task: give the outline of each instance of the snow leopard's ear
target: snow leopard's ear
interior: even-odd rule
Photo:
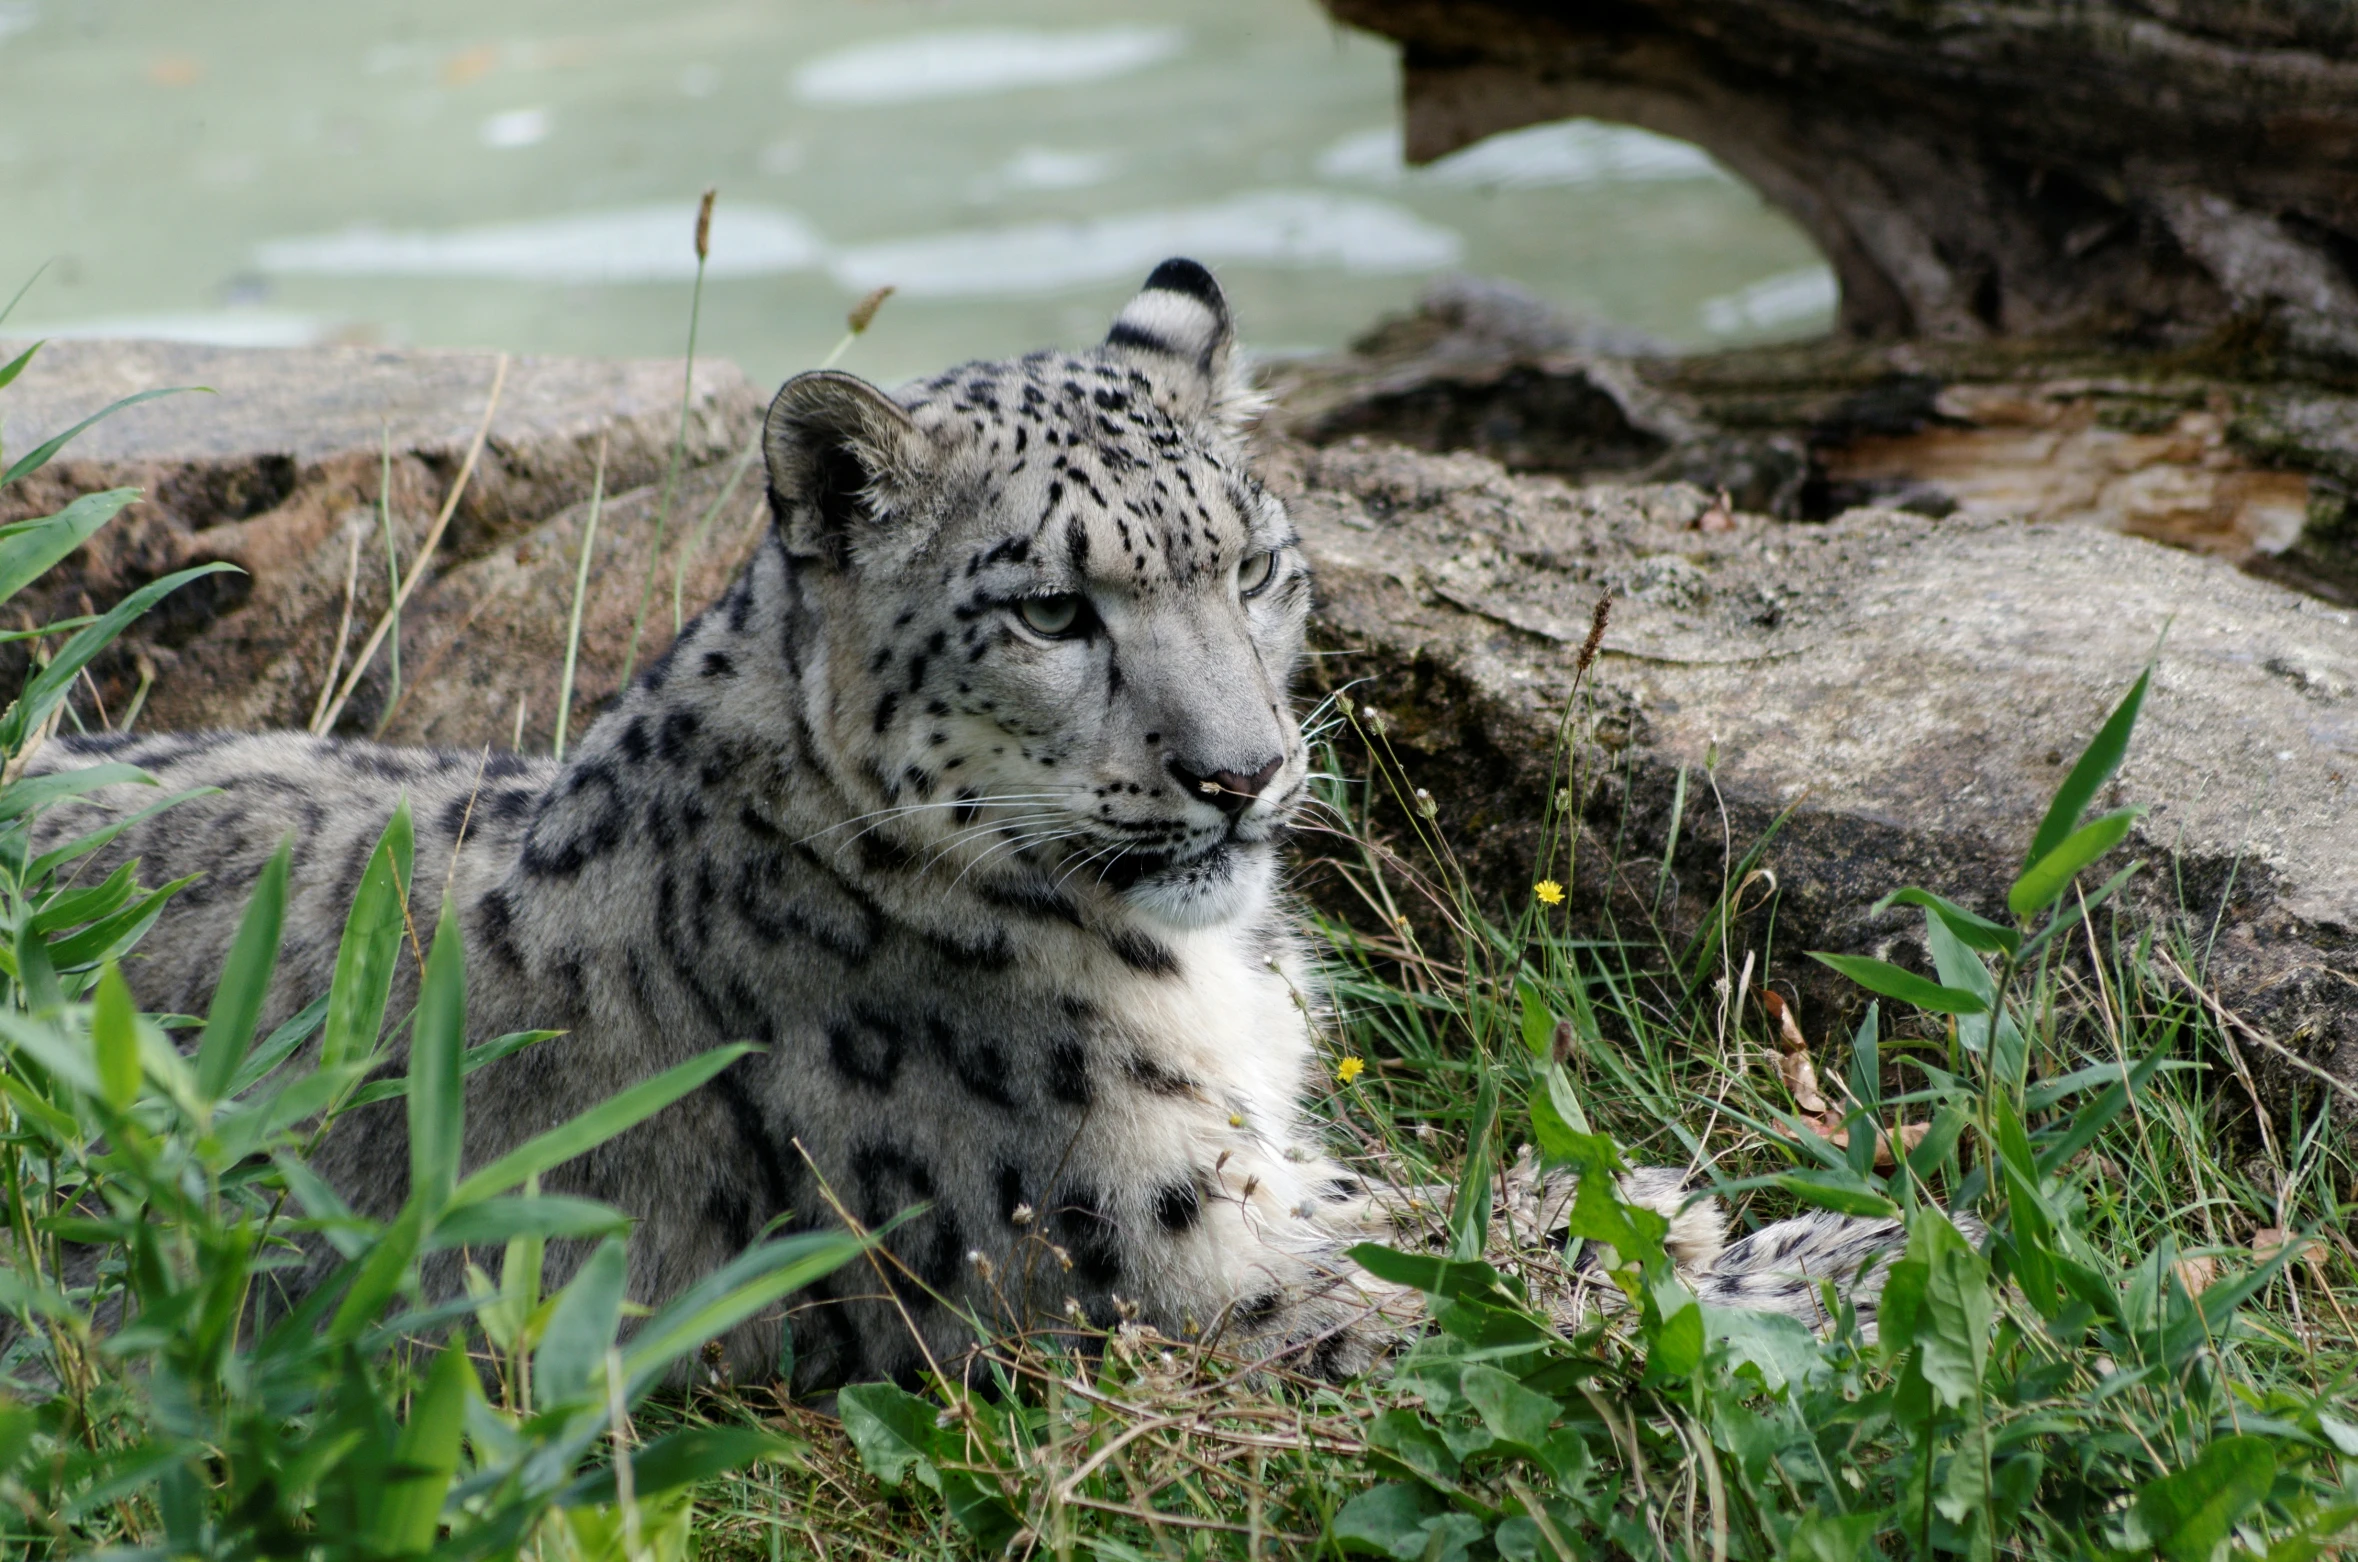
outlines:
[[[1231,437],[1260,410],[1265,401],[1247,386],[1236,358],[1232,320],[1222,292],[1207,268],[1192,260],[1174,257],[1157,266],[1134,298],[1119,313],[1106,340],[1106,348],[1142,371],[1154,388],[1155,402],[1176,420],[1222,438]]]
[[[932,462],[932,445],[906,412],[883,391],[852,374],[825,370],[804,373],[786,382],[772,403],[764,424],[763,441],[773,513],[791,555],[824,559],[840,567],[849,560],[862,532],[890,523]]]

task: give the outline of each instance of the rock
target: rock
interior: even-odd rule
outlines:
[[[2350,613],[2238,573],[2216,560],[2097,530],[1860,509],[1816,527],[1727,514],[1691,485],[1580,487],[1549,477],[1519,477],[1474,454],[1433,455],[1356,439],[1321,450],[1275,437],[1264,471],[1290,505],[1319,578],[1319,675],[1382,717],[1408,781],[1440,799],[1437,825],[1493,910],[1529,904],[1578,648],[1600,594],[1614,597],[1609,630],[1569,725],[1585,807],[1573,883],[1577,913],[1635,929],[1659,915],[1682,937],[1708,915],[1732,863],[1775,829],[1759,865],[1775,875],[1742,895],[1730,947],[1764,951],[1772,907],[1778,979],[1797,984],[1816,1023],[1860,998],[1794,952],[1822,948],[1920,962],[1917,912],[1870,913],[1882,893],[1916,882],[1993,916],[2066,766],[2159,646],[2157,677],[2127,762],[2102,801],[2151,809],[2118,858],[2145,857],[2131,906],[2214,944],[2207,973],[2230,1006],[2344,1081],[2358,1071],[2358,627]],[[1662,898],[1672,802],[1683,770],[1685,804]],[[2275,1054],[2254,1059],[2275,1089],[2302,1078]],[[1411,839],[1393,804],[1378,797],[1378,828]]]
[[[1870,915],[1884,891],[1915,881],[1993,914],[2061,769],[2169,631],[2138,741],[2110,797],[2152,807],[2129,852],[2150,858],[2133,909],[2195,931],[2226,1003],[2319,1067],[2358,1080],[2358,633],[2350,614],[2237,572],[2220,560],[2090,528],[1858,508],[1824,525],[1792,525],[1729,509],[1693,484],[1586,485],[1350,436],[1318,448],[1283,432],[1284,412],[1261,437],[1263,471],[1291,507],[1319,579],[1314,675],[1384,713],[1391,746],[1439,804],[1438,826],[1493,906],[1527,904],[1574,662],[1598,595],[1614,596],[1611,623],[1572,722],[1585,821],[1571,882],[1577,915],[1700,926],[1732,861],[1769,833],[1778,978],[1802,994],[1814,1030],[1855,994],[1791,952],[1816,947],[1916,961],[1913,914]],[[408,557],[471,439],[492,365],[477,354],[232,353],[109,343],[59,354],[74,385],[0,397],[13,450],[117,393],[189,379],[225,386],[221,399],[170,398],[103,425],[50,492],[139,480],[155,495],[68,566],[80,575],[52,597],[110,601],[131,583],[198,557],[236,557],[254,571],[250,589],[181,608],[143,642],[160,673],[141,727],[302,725],[333,655],[350,537],[363,543],[351,648],[385,600],[375,512],[376,426],[396,415],[394,501]],[[518,361],[454,544],[403,614],[401,696],[380,653],[338,729],[461,747],[549,744],[598,440],[608,451],[571,718],[578,734],[617,683],[645,580],[679,385],[677,365]],[[760,400],[725,363],[699,366],[687,469],[676,492],[639,660],[669,644],[675,571],[688,613],[708,602],[765,532],[760,472],[740,465]],[[1771,895],[1759,880],[1739,900],[1731,947],[1766,950]],[[2268,1052],[2253,1060],[2264,1087],[2282,1090],[2306,1076]],[[1665,871],[1681,768],[1687,801]],[[1329,905],[1348,916],[1356,903],[1331,879]],[[119,712],[127,667],[102,692]],[[1404,834],[1380,801],[1377,829]]]
[[[78,492],[140,485],[148,494],[15,605],[33,623],[108,604],[143,582],[193,563],[226,558],[248,573],[210,577],[176,593],[96,668],[103,701],[117,712],[134,693],[143,659],[156,675],[141,721],[153,726],[300,726],[309,718],[330,659],[356,539],[355,650],[391,595],[377,504],[384,451],[391,449],[391,518],[405,569],[446,497],[481,420],[497,364],[494,354],[337,348],[255,351],[149,342],[52,342],[0,400],[5,448],[20,453],[120,397],[158,386],[208,385],[214,393],[170,396],[117,413],[78,436],[60,459],[0,496],[0,522],[55,509]],[[678,362],[521,358],[511,360],[487,443],[420,591],[433,598],[450,574],[497,555],[588,494],[602,443],[609,495],[661,481],[679,428],[683,380]],[[763,399],[728,362],[704,360],[689,390],[685,462],[692,470],[731,458],[751,441]],[[404,663],[433,654],[434,612],[416,600],[404,618]],[[342,730],[374,728],[382,684],[358,690]],[[613,505],[617,531],[645,522],[647,506]],[[21,677],[22,651],[8,646],[0,679]]]
[[[1792,519],[1824,519],[1858,505],[2100,526],[2218,555],[2248,571],[2342,603],[2358,602],[2358,398],[2332,383],[2299,378],[2270,356],[2235,349],[2192,355],[2020,342],[1863,344],[1832,339],[1681,357],[1617,347],[1508,286],[1454,281],[1429,292],[1412,315],[1382,323],[1343,354],[1275,367],[1273,427],[1316,444],[1364,433],[1431,451],[1475,450],[1519,471],[1552,472],[1585,480],[1684,481],[1728,494],[1734,508]]]

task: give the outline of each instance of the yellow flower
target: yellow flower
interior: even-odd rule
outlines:
[[[1534,885],[1534,894],[1544,904],[1552,907],[1562,903],[1565,897],[1564,887],[1558,882],[1552,879],[1540,881]]]
[[[1344,1085],[1352,1084],[1364,1070],[1365,1064],[1363,1058],[1355,1056],[1348,1056],[1341,1060],[1336,1069],[1337,1082]]]

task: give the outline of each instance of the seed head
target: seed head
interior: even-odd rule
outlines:
[[[1575,679],[1586,674],[1598,652],[1609,618],[1612,600],[1610,593],[1599,598],[1593,612],[1591,628],[1576,658]]]
[[[710,224],[717,192],[715,187],[707,187],[702,194],[694,231],[694,247],[696,256],[700,264],[708,260]]]
[[[896,286],[888,284],[872,290],[857,303],[847,316],[847,327],[853,336],[861,335],[869,326],[883,304],[896,290]]]

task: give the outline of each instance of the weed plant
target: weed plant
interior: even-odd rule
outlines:
[[[188,571],[95,616],[30,629],[35,668],[0,728],[0,1531],[11,1551],[172,1556],[896,1557],[1529,1559],[2015,1556],[2309,1559],[2344,1544],[2358,1513],[2346,1158],[2325,1093],[2262,1099],[2201,987],[2202,950],[2177,927],[2137,925],[2115,898],[2137,863],[2087,887],[2133,816],[2083,817],[2132,739],[2143,678],[2066,778],[1998,919],[1909,887],[1888,898],[1922,913],[1930,976],[1871,959],[1819,956],[1875,996],[1822,1078],[1792,1009],[1759,1001],[1773,948],[1736,947],[1736,898],[1760,895],[1774,832],[1734,863],[1699,932],[1575,925],[1567,886],[1626,865],[1574,860],[1597,752],[1576,681],[1530,900],[1489,905],[1450,856],[1439,804],[1391,751],[1381,714],[1338,695],[1326,731],[1349,727],[1363,772],[1324,791],[1328,857],[1367,915],[1325,919],[1331,1128],[1370,1173],[1424,1199],[1432,1218],[1354,1256],[1426,1298],[1425,1320],[1389,1361],[1351,1384],[1317,1383],[1228,1343],[1061,1320],[990,1340],[925,1389],[859,1384],[817,1407],[701,1374],[700,1343],[843,1262],[890,1263],[855,1235],[767,1241],[660,1313],[625,1329],[621,1214],[537,1191],[537,1175],[662,1108],[738,1055],[722,1048],[462,1177],[463,1075],[545,1035],[466,1040],[459,936],[446,914],[428,942],[413,923],[407,816],[390,821],[351,909],[331,990],[258,1038],[285,900],[285,854],[258,881],[208,1015],[139,1015],[116,968],[179,885],[141,886],[134,864],[91,886],[80,870],[131,814],[35,852],[35,822],[97,787],[145,780],[126,766],[26,778],[82,667]],[[1827,1289],[1823,1328],[1698,1304],[1663,1253],[1663,1218],[1620,1201],[1610,1173],[1631,1163],[1685,1164],[1751,1225],[1812,1205],[1896,1225],[1876,1329]],[[383,1223],[349,1211],[306,1162],[338,1113],[401,1096],[413,1131],[412,1196]],[[0,530],[0,603],[10,599],[136,497],[124,489]],[[1566,1221],[1540,1231],[1513,1195],[1537,1171],[1580,1178]],[[1564,1306],[1574,1254],[1599,1246],[1611,1305]],[[463,1248],[464,1292],[428,1289],[425,1257]],[[402,960],[421,971],[414,1010],[386,1013]],[[54,455],[61,437],[4,469],[11,482]]]
[[[855,1238],[820,1233],[763,1242],[625,1332],[626,1219],[589,1200],[539,1195],[538,1176],[664,1109],[747,1050],[725,1047],[670,1069],[461,1176],[464,1074],[551,1034],[525,1033],[466,1044],[462,943],[447,903],[427,943],[411,917],[411,828],[405,804],[385,826],[349,911],[331,987],[258,1039],[281,939],[290,855],[284,845],[255,883],[207,1014],[201,1018],[139,1014],[118,965],[187,880],[146,888],[134,862],[85,884],[91,856],[134,820],[189,799],[189,792],[95,821],[75,801],[101,788],[155,784],[126,763],[28,777],[27,764],[56,729],[80,671],[140,614],[217,563],[155,580],[104,614],[11,633],[34,644],[34,670],[0,719],[0,1416],[0,1541],[11,1553],[340,1558],[683,1554],[696,1481],[779,1454],[790,1445],[751,1421],[683,1428],[633,1447],[630,1410],[713,1338],[857,1254]],[[410,1195],[390,1221],[357,1215],[308,1162],[341,1112],[403,1097],[411,1146]],[[139,496],[120,488],[0,529],[0,605],[10,601]],[[95,416],[6,466],[0,486],[39,469]],[[428,1289],[424,1261],[458,1249],[465,1288]],[[397,966],[418,965],[417,1004],[386,1022]],[[551,1286],[550,1243],[587,1255]],[[37,345],[0,369],[1,390],[32,364]],[[499,1254],[496,1282],[471,1256]]]
[[[839,1396],[840,1424],[784,1407],[805,1445],[799,1470],[774,1465],[714,1491],[707,1548],[746,1556],[1387,1557],[1403,1562],[1550,1558],[2317,1557],[2346,1542],[2358,1515],[2346,1155],[2334,1138],[2330,1092],[2266,1106],[2194,981],[2202,963],[2188,934],[2136,925],[2115,898],[2142,863],[2082,884],[2126,836],[2134,810],[2083,818],[2128,748],[2149,673],[2087,747],[2030,844],[2002,921],[1910,887],[1886,900],[1922,912],[1931,977],[1876,960],[1819,955],[1874,995],[1826,1085],[1798,1065],[1785,1020],[1745,993],[1772,951],[1730,948],[1733,902],[1773,840],[1726,866],[1728,885],[1698,934],[1580,937],[1561,908],[1581,798],[1579,707],[1567,718],[1557,805],[1528,905],[1488,917],[1374,711],[1339,700],[1369,769],[1325,799],[1376,933],[1329,919],[1333,1125],[1371,1170],[1407,1188],[1454,1185],[1427,1231],[1353,1256],[1428,1298],[1422,1334],[1367,1379],[1340,1387],[1128,1325],[1093,1341],[1078,1326],[992,1342],[980,1393],[944,1378],[926,1397],[875,1384]],[[1699,1305],[1663,1253],[1663,1218],[1619,1201],[1609,1173],[1633,1162],[1688,1165],[1752,1225],[1814,1206],[1897,1223],[1877,1329],[1826,1288],[1823,1326]],[[1515,1224],[1499,1187],[1536,1161],[1581,1177],[1568,1218],[1553,1235]],[[1569,1315],[1560,1302],[1579,1245],[1610,1247],[1615,1305]],[[1416,929],[1438,925],[1455,947],[1431,954]],[[1967,1238],[1948,1210],[1975,1212],[1988,1235]]]

